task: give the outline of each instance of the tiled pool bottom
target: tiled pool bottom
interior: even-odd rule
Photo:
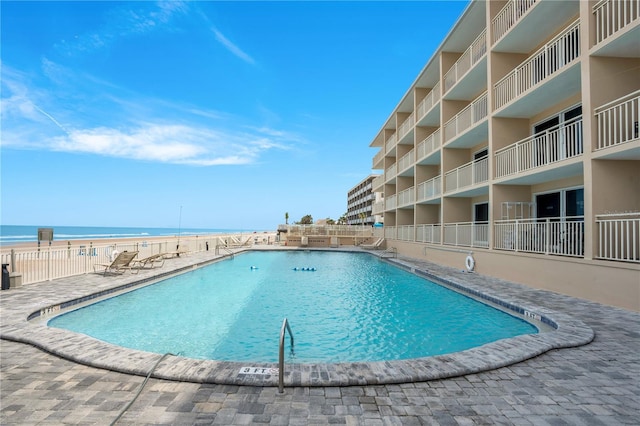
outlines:
[[[427,381],[490,370],[509,365],[534,357],[550,350],[587,344],[593,339],[593,331],[583,323],[561,312],[554,311],[535,305],[538,290],[530,288],[411,259],[394,260],[400,266],[430,278],[437,277],[448,285],[468,291],[476,297],[487,299],[501,306],[539,317],[546,323],[554,326],[553,331],[532,335],[518,336],[453,354],[399,361],[323,364],[286,364],[284,378],[285,386],[339,386],[385,384]],[[159,273],[189,269],[214,260],[215,256],[205,253],[200,253],[166,262],[162,269],[143,271],[138,275],[127,274],[115,277],[88,275],[32,285],[20,289],[2,292],[0,303],[3,314],[0,338],[31,344],[48,352],[79,363],[125,373],[146,376],[162,355],[123,348],[68,331],[45,327],[44,321],[27,321],[27,317],[43,315],[66,302],[105,292],[142,281],[149,282]],[[191,359],[169,355],[159,363],[152,376],[170,380],[204,383],[262,386],[277,386],[278,378],[273,369],[278,368],[276,363],[253,364]],[[256,367],[246,373],[245,367]]]

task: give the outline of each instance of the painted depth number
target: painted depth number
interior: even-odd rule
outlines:
[[[252,367],[242,367],[239,372],[239,374],[263,375],[277,375],[280,369],[276,368],[272,368]]]

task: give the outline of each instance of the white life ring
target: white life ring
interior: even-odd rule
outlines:
[[[468,272],[472,272],[474,269],[475,265],[475,261],[473,257],[470,254],[466,257],[465,262],[466,268]]]
[[[119,254],[119,251],[117,250],[113,250],[111,253],[111,261],[114,261]]]

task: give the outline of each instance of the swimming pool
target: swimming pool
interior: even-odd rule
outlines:
[[[364,253],[276,251],[244,254],[56,317],[49,321],[49,326],[72,330],[124,347],[159,353],[171,352],[191,358],[255,362],[276,362],[279,334],[283,318],[288,318],[295,337],[295,355],[289,354],[288,362],[306,363],[396,360],[424,357],[460,351],[498,340],[519,335],[537,333],[537,328],[527,322],[440,286]]]

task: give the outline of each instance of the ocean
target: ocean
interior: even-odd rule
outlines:
[[[0,245],[5,245],[28,242],[38,242],[38,228],[53,228],[53,241],[60,241],[88,239],[125,238],[175,236],[190,236],[223,233],[252,232],[255,230],[227,229],[187,228],[152,228],[130,227],[89,227],[67,226],[36,226],[14,225],[0,225]]]

